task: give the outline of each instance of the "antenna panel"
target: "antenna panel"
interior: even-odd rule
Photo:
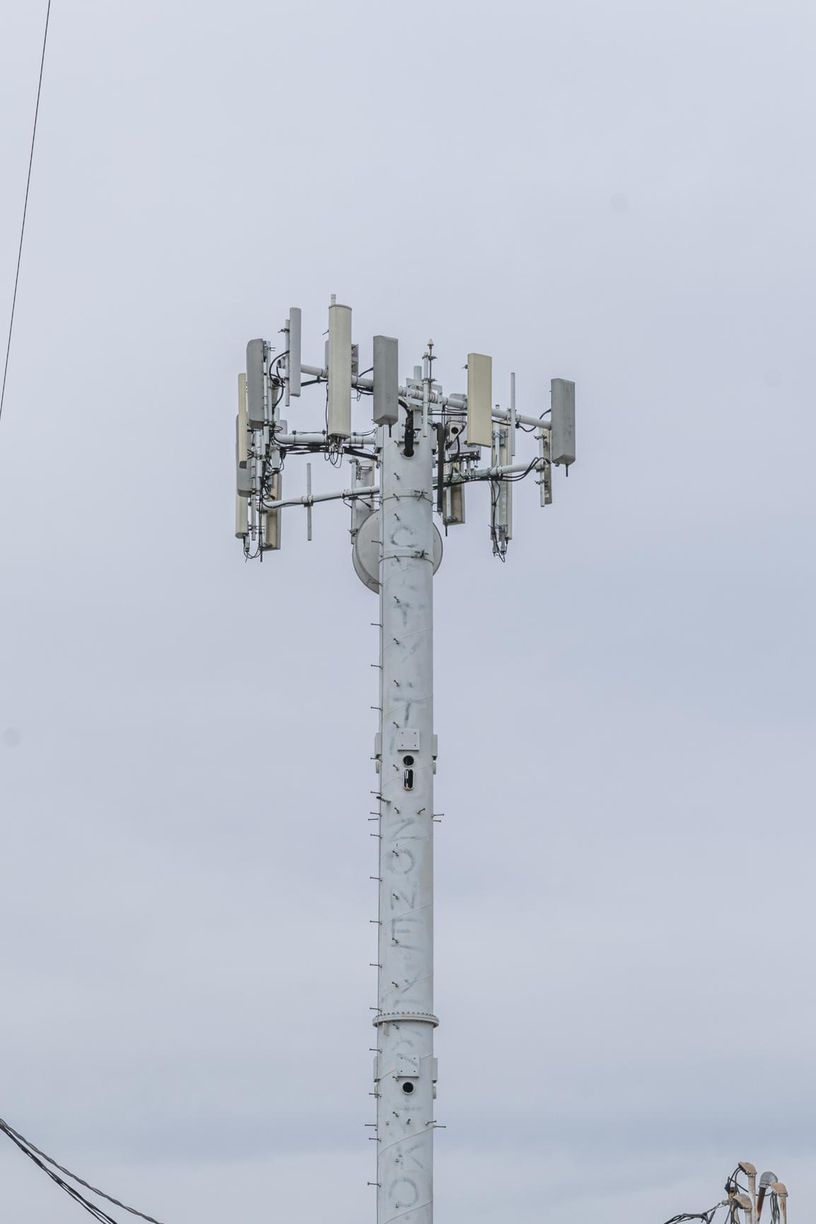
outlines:
[[[236,489],[239,499],[246,499],[251,495],[252,485],[247,446],[247,431],[245,425],[242,429],[240,410],[236,418]]]
[[[301,349],[302,315],[301,309],[297,307],[291,307],[289,316],[288,329],[288,344],[289,354],[287,360],[288,384],[289,395],[299,397],[301,393]]]
[[[468,419],[467,438],[468,445],[492,447],[492,357],[483,354],[469,353],[467,360],[467,415]]]
[[[247,391],[246,374],[240,373],[238,381],[238,413],[236,419],[236,462],[241,463],[246,463],[248,458],[248,430],[247,407]]]
[[[237,492],[240,497],[245,499],[250,497],[253,491],[252,474],[248,463],[239,463],[237,467]]]
[[[280,509],[263,512],[261,516],[262,538],[262,545],[263,551],[272,551],[281,549],[281,523],[282,513]],[[270,500],[276,501],[281,499],[282,481],[282,475],[280,471],[273,474],[269,482],[270,488]]]
[[[551,418],[552,426],[551,453],[552,463],[568,466],[575,462],[575,385],[573,381],[558,378],[551,381]]]
[[[246,498],[236,494],[235,521],[235,537],[240,539],[245,538],[248,533],[248,502]]]
[[[246,376],[247,400],[247,410],[249,425],[253,428],[261,428],[265,422],[265,373],[264,369],[265,343],[263,339],[255,339],[248,342],[246,356],[247,367]]]
[[[332,304],[329,309],[328,382],[327,433],[331,438],[349,438],[351,433],[351,369],[352,365],[351,308],[343,305]]]
[[[394,338],[376,335],[373,339],[373,405],[373,419],[375,424],[391,426],[397,423],[399,386],[398,371],[398,341]]]

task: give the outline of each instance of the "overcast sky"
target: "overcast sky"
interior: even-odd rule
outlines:
[[[515,538],[505,567],[490,557],[487,491],[469,491],[467,526],[451,532],[436,583],[437,873],[438,1219],[441,1224],[650,1224],[715,1203],[729,1169],[746,1157],[786,1179],[799,1219],[816,1196],[814,906],[814,283],[816,12],[810,0],[558,0],[379,3],[54,0],[14,349],[0,439],[1,1116],[77,1171],[171,1224],[373,1222],[370,1074],[375,848],[367,821],[376,702],[376,602],[351,570],[345,507],[317,508],[311,546],[300,510],[285,518],[283,552],[249,567],[232,535],[235,381],[249,337],[274,337],[291,303],[304,308],[304,360],[320,361],[329,294],[351,304],[364,358],[374,332],[399,335],[404,374],[432,335],[445,388],[462,391],[467,351],[492,352],[499,394],[517,370],[520,409],[540,413],[552,375],[577,381],[579,461],[544,512],[531,481],[515,487]],[[9,306],[45,3],[0,2],[0,307]],[[83,1214],[6,1141],[0,1148],[0,1217],[30,1224],[70,1224]],[[323,408],[304,396],[289,423],[317,426]],[[287,492],[301,493],[304,469],[290,463]],[[342,478],[321,464],[315,478],[328,490]]]

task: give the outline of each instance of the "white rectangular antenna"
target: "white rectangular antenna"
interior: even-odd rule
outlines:
[[[551,457],[553,463],[568,466],[575,462],[575,383],[569,380],[557,378],[551,381],[551,420],[552,424]]]
[[[251,473],[249,468],[246,375],[241,373],[238,382],[238,412],[235,419],[236,437],[235,447],[236,459],[236,536],[241,537],[247,533],[248,501],[252,491]]]
[[[291,306],[288,324],[288,354],[287,363],[288,383],[288,395],[299,397],[301,393],[301,345],[302,315],[301,308]]]
[[[245,538],[248,532],[248,508],[249,504],[247,499],[239,494],[236,494],[235,524],[235,534],[236,538]]]
[[[264,511],[261,516],[262,538],[262,545],[263,551],[279,550],[281,546],[281,509]],[[281,499],[282,475],[279,470],[272,475],[269,482],[270,490],[270,500],[276,501]]]
[[[238,411],[235,418],[236,438],[235,442],[237,503],[236,508],[236,536],[245,535],[247,528],[247,501],[252,491],[252,483],[249,459],[249,431],[247,401],[247,375],[241,372],[238,377]],[[244,506],[243,514],[240,509],[241,501]],[[243,523],[243,530],[238,529]]]
[[[327,432],[330,438],[349,438],[351,433],[351,369],[352,365],[351,308],[333,303],[329,309],[328,382]]]
[[[398,340],[393,338],[384,336],[374,336],[373,341],[373,417],[375,424],[392,426],[398,423],[398,400],[399,388],[398,365]]]
[[[265,424],[265,373],[264,369],[265,343],[263,339],[255,339],[248,342],[246,355],[247,369],[247,408],[250,427],[259,428]]]
[[[253,487],[252,472],[248,463],[241,464],[239,463],[237,467],[237,494],[244,499],[250,498],[253,492]]]
[[[247,406],[247,379],[245,373],[240,373],[238,380],[238,412],[236,422],[236,462],[241,463],[246,463],[248,458],[248,429]]]
[[[469,353],[467,360],[467,414],[468,418],[467,439],[468,444],[488,447],[492,447],[492,357],[483,354]]]

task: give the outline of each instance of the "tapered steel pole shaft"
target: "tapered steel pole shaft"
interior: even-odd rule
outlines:
[[[406,447],[403,421],[390,433],[381,429],[381,546],[380,569],[381,633],[379,909],[378,999],[375,1086],[377,1097],[377,1224],[431,1224],[433,1213],[433,1145],[435,1081],[433,991],[433,548],[434,544],[432,434],[422,436],[420,413],[413,447]]]

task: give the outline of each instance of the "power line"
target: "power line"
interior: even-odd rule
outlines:
[[[116,1224],[115,1220],[100,1207],[86,1199],[75,1187],[71,1186],[52,1170],[57,1170],[71,1180],[97,1196],[150,1224],[162,1224],[158,1220],[124,1203],[92,1185],[60,1164],[29,1141],[6,1122],[0,1118],[0,1132],[5,1133],[12,1142],[58,1185],[102,1224]]]
[[[95,1219],[101,1224],[118,1224],[115,1220],[100,1208],[98,1208],[51,1170],[8,1130],[4,1130],[14,1144],[53,1180],[63,1190]]]
[[[0,418],[2,417],[9,363],[23,247],[37,128],[51,9],[51,0],[48,0],[44,30],[35,109],[23,209],[13,293],[1,391],[0,392]]]
[[[704,1213],[680,1213],[664,1223],[666,1224],[682,1224],[682,1222],[697,1220],[703,1221],[707,1224],[711,1224],[715,1213],[725,1204],[719,1203]]]

